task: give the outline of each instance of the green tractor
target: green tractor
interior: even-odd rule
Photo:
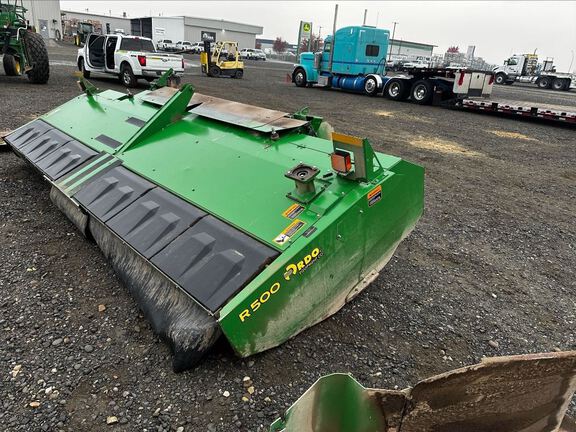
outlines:
[[[22,0],[7,3],[0,0],[0,50],[3,56],[3,67],[7,76],[18,76],[25,73],[32,83],[43,84],[49,80],[49,62],[47,48],[41,35],[33,31],[28,25],[24,15],[27,9],[23,7]]]

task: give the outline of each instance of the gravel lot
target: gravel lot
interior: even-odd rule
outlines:
[[[479,361],[482,356],[576,349],[575,322],[576,250],[576,133],[566,128],[385,100],[319,89],[300,89],[284,82],[291,65],[268,62],[249,63],[243,80],[202,78],[196,58],[191,60],[184,81],[193,83],[198,92],[291,112],[305,106],[327,119],[338,131],[369,137],[377,149],[422,164],[427,169],[425,214],[412,235],[404,242],[379,278],[341,312],[278,348],[247,359],[238,359],[222,341],[196,370],[177,375],[171,372],[170,351],[155,335],[94,244],[88,243],[50,202],[48,185],[35,172],[10,152],[0,152],[0,261],[0,423],[5,431],[169,431],[265,431],[270,423],[320,376],[333,372],[350,372],[365,385],[388,388],[405,387],[425,377]],[[0,130],[11,130],[79,94],[74,73],[75,50],[71,47],[53,47],[50,84],[38,87],[0,74]],[[493,97],[576,106],[576,92],[560,93],[516,85],[495,88]],[[116,79],[93,78],[95,86],[122,90]],[[248,402],[243,401],[245,376],[249,376],[256,390]],[[106,425],[109,416],[116,416],[118,423]]]

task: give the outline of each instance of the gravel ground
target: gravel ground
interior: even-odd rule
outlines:
[[[575,131],[548,125],[409,104],[320,89],[300,89],[284,82],[290,65],[267,63],[249,64],[243,80],[201,78],[198,67],[190,67],[184,81],[193,83],[199,92],[291,112],[305,106],[328,119],[338,131],[370,137],[376,148],[426,166],[426,211],[421,221],[377,280],[342,311],[280,347],[245,360],[237,358],[225,342],[220,343],[197,369],[178,375],[172,373],[168,348],[155,335],[94,244],[88,243],[49,201],[47,184],[22,161],[9,152],[0,153],[0,261],[0,423],[5,431],[262,431],[322,374],[351,371],[364,385],[390,388],[407,386],[427,376],[479,361],[484,356],[575,349],[576,230],[574,226],[576,183]],[[49,85],[36,86],[0,75],[0,130],[11,130],[79,94],[73,74],[74,50],[70,47],[51,47],[52,74]],[[494,97],[576,106],[576,95],[515,86],[495,88]],[[99,87],[121,89],[116,80],[98,77],[91,81]],[[256,391],[246,403],[244,377],[249,377]]]

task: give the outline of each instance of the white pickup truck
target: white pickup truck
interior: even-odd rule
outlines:
[[[89,78],[92,72],[96,72],[116,75],[126,87],[135,87],[139,78],[151,81],[160,76],[172,67],[175,76],[180,77],[184,70],[184,61],[182,55],[157,53],[152,40],[147,38],[116,34],[112,35],[104,35],[90,34],[87,38],[85,45],[78,50],[77,59],[78,68],[85,78]]]

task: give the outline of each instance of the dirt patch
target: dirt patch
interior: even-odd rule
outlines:
[[[457,142],[436,137],[424,137],[420,136],[416,139],[408,141],[409,144],[418,148],[446,154],[461,155],[471,157],[479,157],[484,156],[484,154],[473,150],[468,149],[462,146]]]
[[[506,138],[521,140],[530,141],[539,141],[536,139],[528,136],[517,132],[504,131],[498,130],[490,130],[489,132],[499,137]]]
[[[401,119],[412,122],[417,122],[429,124],[433,124],[432,120],[427,118],[402,112],[386,111],[377,111],[375,114],[381,117],[399,119]]]

